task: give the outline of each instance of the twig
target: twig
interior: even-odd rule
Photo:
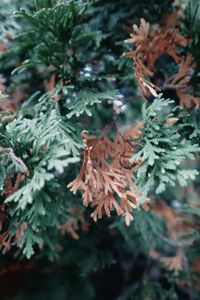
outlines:
[[[186,85],[180,84],[175,84],[165,83],[160,87],[162,91],[163,90],[168,89],[177,90],[178,89],[188,87]]]
[[[4,152],[7,155],[15,162],[17,162],[22,168],[26,176],[29,176],[30,174],[28,169],[26,165],[21,158],[17,157],[14,152],[12,148],[6,148],[0,147],[0,151]]]

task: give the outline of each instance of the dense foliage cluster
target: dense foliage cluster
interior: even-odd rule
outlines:
[[[200,1],[146,0],[141,1],[121,0],[2,0],[0,4],[0,147],[0,248],[2,255],[0,261],[0,280],[1,300],[49,299],[84,299],[151,300],[200,299],[200,231],[199,185],[200,117],[200,62],[199,58],[200,40]]]

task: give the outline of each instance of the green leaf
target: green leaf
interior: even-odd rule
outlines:
[[[116,91],[98,92],[99,91],[85,90],[78,93],[76,99],[71,103],[65,106],[71,111],[71,112],[67,114],[67,118],[69,119],[73,117],[74,116],[79,117],[81,114],[86,113],[90,118],[92,115],[92,114],[89,108],[95,104],[101,103],[102,101],[109,100],[113,100],[117,93]]]

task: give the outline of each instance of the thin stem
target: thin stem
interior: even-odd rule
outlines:
[[[26,165],[21,158],[17,157],[14,152],[12,148],[6,148],[0,147],[0,151],[4,152],[7,155],[14,161],[18,163],[22,168],[23,169],[25,174],[27,175],[25,176],[29,176],[30,174],[28,169]]]

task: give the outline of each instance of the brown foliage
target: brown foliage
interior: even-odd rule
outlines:
[[[180,105],[187,107],[195,106],[199,106],[200,100],[192,95],[193,91],[190,82],[194,67],[195,67],[192,56],[189,54],[185,57],[180,54],[178,47],[184,47],[188,44],[188,39],[179,35],[177,30],[173,29],[165,29],[162,31],[159,27],[150,29],[150,24],[143,19],[141,19],[140,27],[133,25],[133,31],[130,36],[130,39],[126,40],[125,43],[134,44],[136,50],[125,53],[124,56],[131,57],[134,61],[134,71],[135,77],[138,82],[140,92],[145,95],[151,94],[156,97],[158,90],[171,89],[175,89],[180,100]],[[152,81],[155,80],[155,62],[164,54],[166,54],[173,58],[174,62],[179,66],[179,72],[170,78],[165,78],[164,82],[155,85]]]
[[[22,224],[16,224],[16,232],[15,236],[13,236],[8,228],[10,223],[9,206],[4,204],[0,206],[0,248],[2,249],[2,253],[4,254],[10,250],[11,246],[16,245],[23,235],[27,227],[27,223],[23,222]],[[7,197],[11,195],[18,190],[21,183],[24,179],[25,175],[19,173],[16,178],[14,183],[13,184],[13,179],[11,174],[9,174],[7,179],[5,182],[3,191],[0,196]]]
[[[26,177],[22,174],[18,173],[15,180],[15,183],[13,183],[13,179],[12,174],[9,174],[6,180],[4,185],[4,189],[2,193],[2,195],[7,197],[11,195],[16,192],[19,188],[21,183],[25,178]]]
[[[1,98],[0,101],[0,111],[2,111],[10,113],[15,113],[15,109],[11,102],[8,98],[4,97],[6,98]],[[0,93],[5,94],[6,92],[5,79],[2,77],[0,77]]]
[[[164,265],[167,270],[172,271],[173,271],[175,276],[177,276],[179,273],[183,268],[184,261],[183,256],[183,255],[179,253],[176,256],[172,257],[161,257],[160,260]]]
[[[55,95],[54,93],[54,89],[56,84],[56,73],[53,73],[50,77],[49,81],[44,81],[44,84],[45,90],[49,92],[49,96],[56,102],[60,100],[61,99],[61,95],[59,94]]]
[[[0,112],[2,111],[12,115],[16,113],[19,105],[27,96],[28,95],[26,92],[26,91],[28,87],[29,86],[24,84],[19,87],[16,87],[12,94],[12,95],[10,98],[6,97],[0,99]],[[6,94],[7,90],[7,88],[5,84],[6,80],[1,76],[0,77],[0,93],[5,94]]]
[[[184,266],[186,262],[186,258],[185,258],[183,249],[181,248],[179,248],[175,256],[171,257],[167,257],[161,256],[161,254],[157,251],[153,249],[152,248],[149,252],[149,255],[150,257],[160,261],[164,266],[166,269],[173,272],[175,276],[178,276],[181,271],[182,271]]]
[[[180,213],[178,213],[173,209],[167,205],[164,201],[158,201],[152,205],[152,210],[154,210],[158,215],[162,216],[166,224],[166,225],[170,239],[174,240],[178,240],[181,235],[190,231],[193,227],[192,223],[187,222],[183,220],[184,215]]]
[[[4,254],[8,251],[10,250],[11,246],[11,236],[10,231],[6,228],[8,227],[7,224],[9,224],[9,216],[7,210],[7,206],[4,204],[0,206],[0,248],[2,249],[2,253]]]
[[[155,203],[152,203],[151,207],[153,211],[154,211],[164,219],[167,228],[169,240],[179,242],[180,245],[181,236],[184,235],[196,227],[192,222],[187,222],[183,219],[184,215],[176,212],[173,208],[169,207],[164,201],[159,201]],[[155,259],[159,261],[163,264],[166,269],[173,272],[176,277],[183,269],[186,264],[185,248],[183,246],[179,246],[176,250],[174,256],[166,256],[154,249],[150,249],[149,254],[150,257]],[[193,240],[187,240],[188,245],[193,244]],[[163,237],[164,243],[165,241]]]
[[[83,203],[86,207],[89,205],[95,209],[91,215],[95,221],[102,216],[104,210],[106,215],[110,217],[112,208],[116,209],[117,214],[125,217],[126,224],[129,225],[133,218],[131,213],[131,211],[139,206],[139,198],[136,192],[136,187],[133,181],[132,175],[136,170],[140,163],[139,161],[135,161],[133,165],[130,161],[130,159],[134,154],[134,147],[130,141],[137,137],[141,134],[139,128],[143,126],[143,122],[129,130],[123,135],[118,132],[114,140],[109,139],[105,134],[98,137],[88,135],[86,131],[82,131],[82,137],[84,148],[84,154],[82,167],[76,179],[68,185],[68,186],[74,194],[80,189],[83,193]],[[148,209],[147,203],[142,205],[144,209]]]
[[[84,219],[84,215],[83,212],[76,208],[73,208],[73,207],[66,210],[72,214],[71,218],[65,223],[60,226],[61,234],[63,236],[66,234],[70,235],[72,238],[77,240],[80,238],[78,232],[81,226],[82,231],[88,231],[90,226],[89,222]],[[79,222],[78,222],[80,219],[80,225]]]

